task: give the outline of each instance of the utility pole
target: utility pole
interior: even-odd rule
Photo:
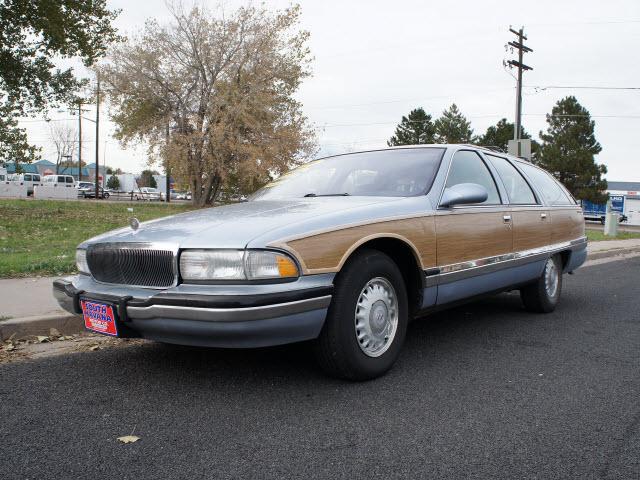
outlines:
[[[81,174],[82,154],[82,100],[78,98],[78,111],[79,125],[78,132],[79,130],[78,143],[78,181],[82,180]]]
[[[95,172],[95,197],[97,201],[100,197],[99,172],[99,123],[100,101],[100,77],[98,72],[96,75],[97,86],[96,89],[96,118],[95,122],[96,126],[95,137],[95,165],[96,167]]]
[[[522,108],[522,79],[523,71],[532,70],[532,67],[527,66],[523,62],[524,53],[529,53],[534,51],[532,49],[524,45],[524,41],[528,39],[524,34],[524,28],[521,28],[517,31],[510,27],[509,31],[517,36],[517,40],[508,42],[508,45],[518,50],[518,60],[510,60],[507,62],[510,67],[514,67],[518,68],[517,81],[516,108],[516,112],[514,134],[514,140],[520,140]]]
[[[169,203],[170,201],[170,176],[171,174],[169,164],[168,153],[165,159],[166,188],[166,202]],[[170,138],[170,119],[166,126],[166,144],[165,151],[168,151],[169,144]]]

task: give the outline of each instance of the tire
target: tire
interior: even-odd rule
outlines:
[[[110,196],[110,194],[108,193],[104,193],[103,195],[103,199],[108,199]]]
[[[363,381],[381,376],[391,368],[398,357],[405,339],[408,322],[408,303],[405,284],[398,266],[385,254],[376,250],[367,249],[358,253],[349,261],[338,275],[331,304],[320,336],[315,340],[314,349],[318,364],[329,376],[356,381]],[[365,289],[370,295],[364,297]]]
[[[533,283],[524,287],[520,291],[521,299],[525,307],[528,311],[540,313],[549,313],[555,310],[561,294],[562,286],[562,263],[559,255],[555,255],[547,260],[543,271],[540,277]]]

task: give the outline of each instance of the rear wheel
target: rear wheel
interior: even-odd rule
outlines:
[[[522,301],[526,309],[533,312],[544,313],[552,312],[555,308],[559,300],[562,287],[562,263],[559,256],[555,255],[547,260],[541,276],[533,283],[522,288],[520,291]]]
[[[406,290],[401,272],[395,263],[384,253],[374,250],[363,250],[350,260],[338,277],[331,305],[322,331],[315,343],[315,351],[318,362],[325,372],[336,377],[352,380],[368,380],[382,375],[390,369],[399,355],[406,333],[408,321],[408,304]]]

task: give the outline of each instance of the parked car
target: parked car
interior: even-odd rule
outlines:
[[[91,188],[94,187],[94,183],[92,182],[77,181],[75,185],[75,186],[78,191],[78,197],[83,198],[85,197],[84,193]]]
[[[139,189],[132,192],[132,198],[136,200],[147,200],[151,201],[156,200],[163,200],[163,196],[161,192],[157,188],[147,187],[143,187]]]
[[[95,185],[92,185],[89,187],[79,190],[79,195],[83,198],[96,198],[95,189]],[[110,195],[109,191],[105,191],[104,187],[99,187],[99,198],[108,199]]]
[[[8,180],[12,182],[27,186],[27,195],[29,196],[33,195],[34,191],[34,186],[40,185],[44,184],[40,174],[24,173],[22,174],[16,174],[8,175]]]
[[[134,219],[129,227],[82,242],[77,249],[78,276],[54,282],[54,293],[64,309],[84,315],[85,325],[92,330],[121,337],[138,336],[167,343],[236,348],[259,347],[311,340],[319,364],[331,375],[354,380],[370,379],[385,373],[399,356],[410,319],[487,294],[518,289],[526,309],[535,312],[552,312],[560,298],[564,273],[575,271],[586,259],[586,240],[581,208],[562,185],[544,170],[517,158],[467,145],[436,145],[385,149],[328,157],[301,166],[258,191],[247,202],[199,210],[141,224]]]
[[[76,184],[76,181],[74,177],[70,175],[58,175],[53,174],[49,175],[45,175],[42,179],[43,185],[54,185],[72,188],[75,188]]]

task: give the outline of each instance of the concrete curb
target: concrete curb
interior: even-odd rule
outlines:
[[[79,333],[84,330],[84,323],[81,316],[64,313],[48,315],[17,318],[0,321],[0,341],[4,341],[14,335],[14,339],[18,339],[30,336],[48,336],[51,328],[55,328],[61,335],[70,335]]]
[[[65,313],[18,318],[0,321],[0,341],[3,341],[15,334],[14,338],[19,339],[29,336],[42,335],[44,336],[49,335],[50,328],[54,328],[59,331],[61,335],[70,335],[80,333],[84,331],[84,324],[82,316]],[[640,246],[634,246],[633,247],[617,248],[589,253],[586,261],[625,255],[632,253],[640,253]]]
[[[640,253],[640,246],[634,246],[636,247],[617,248],[606,250],[599,251],[591,253],[588,253],[587,260],[595,260],[603,258],[626,255],[633,253]]]

